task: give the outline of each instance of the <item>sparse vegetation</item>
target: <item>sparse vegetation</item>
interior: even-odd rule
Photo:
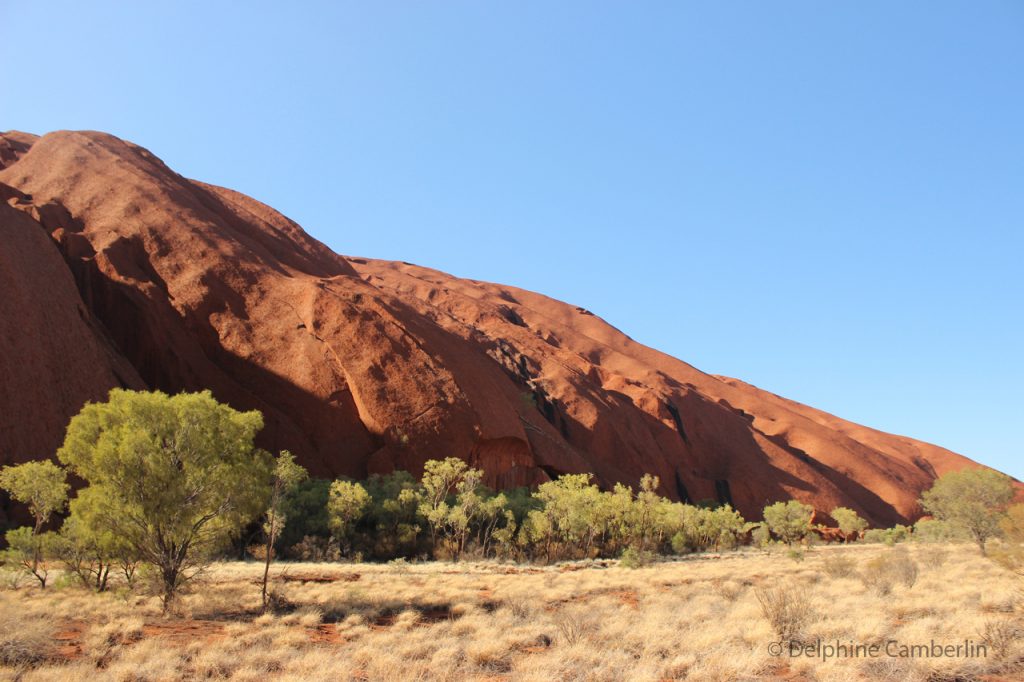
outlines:
[[[908,680],[1021,676],[1020,601],[1011,599],[1020,580],[973,553],[950,549],[942,570],[926,565],[917,553],[930,548],[912,543],[895,548],[869,544],[835,545],[810,552],[798,566],[777,555],[750,548],[727,554],[691,555],[638,571],[600,562],[518,565],[497,561],[411,562],[399,572],[387,564],[274,564],[271,579],[281,607],[263,613],[258,585],[264,568],[263,562],[219,562],[181,590],[169,615],[163,615],[160,598],[125,586],[123,576],[112,572],[108,592],[98,595],[75,581],[60,589],[25,587],[1,593],[3,672],[14,671],[24,679],[86,680],[100,676],[113,679],[259,679],[478,680],[499,678],[545,680],[585,676],[589,679],[770,679],[877,680],[882,673]],[[767,653],[767,643],[788,637],[805,642],[833,640],[959,643],[968,638],[991,647],[988,657],[923,660],[778,658]],[[821,566],[834,555],[862,567],[902,551],[922,567],[912,590],[898,581],[885,597],[850,577],[824,577]]]
[[[856,567],[856,563],[851,556],[844,554],[831,554],[822,560],[822,568],[826,575],[832,578],[843,578],[855,576],[857,571]]]
[[[769,585],[755,588],[754,592],[763,616],[769,623],[776,637],[782,642],[801,641],[806,629],[815,616],[814,612],[805,590],[797,585]]]
[[[174,396],[113,391],[109,403],[88,406],[73,420],[58,458],[86,483],[74,496],[59,534],[43,530],[47,520],[64,508],[65,472],[51,463],[30,479],[5,469],[0,482],[33,510],[35,525],[9,532],[3,579],[0,667],[26,677],[77,679],[103,674],[125,679],[208,678],[475,679],[479,678],[562,679],[584,670],[596,679],[747,679],[783,676],[828,679],[929,678],[1021,673],[1019,578],[978,557],[951,550],[947,540],[980,535],[952,511],[942,519],[864,532],[866,543],[816,546],[811,507],[791,500],[766,506],[763,523],[749,524],[729,505],[675,503],[660,494],[657,477],[603,491],[585,474],[563,476],[537,487],[496,493],[483,485],[483,473],[454,458],[427,462],[423,482],[402,471],[355,481],[309,481],[287,452],[273,458],[251,444],[261,422],[258,413],[237,413],[204,394]],[[994,653],[990,660],[826,662],[769,656],[766,643],[921,638],[914,621],[928,622],[927,636],[957,641],[973,635]],[[1019,571],[1022,512],[1014,506],[983,522],[1004,537],[992,558]],[[833,509],[840,531],[825,538],[851,540],[866,529],[857,513]],[[225,562],[231,538],[259,562]],[[277,569],[270,560],[282,556],[346,563],[289,563]],[[45,498],[27,491],[26,481],[46,492]],[[46,591],[26,588],[33,575]],[[388,563],[359,564],[363,555]]]
[[[863,538],[866,543],[882,543],[891,546],[908,540],[911,536],[911,529],[907,526],[899,524],[890,528],[882,529],[870,529],[865,532]]]
[[[913,587],[917,580],[920,568],[905,549],[887,551],[867,562],[860,574],[862,582],[880,596],[889,595],[897,584],[901,584],[908,588]]]

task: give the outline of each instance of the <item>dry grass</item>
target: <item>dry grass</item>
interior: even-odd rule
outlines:
[[[591,563],[538,568],[495,563],[379,565],[341,564],[294,564],[274,567],[277,611],[260,617],[257,563],[219,563],[178,602],[173,616],[161,618],[158,600],[131,592],[97,595],[72,587],[42,591],[27,585],[0,592],[0,679],[41,680],[175,680],[179,679],[286,680],[736,680],[740,679],[841,680],[1019,679],[1024,672],[1021,634],[1024,624],[1019,577],[978,556],[971,547],[947,546],[940,569],[929,547],[854,546],[814,548],[797,564],[783,554],[752,550],[657,563],[637,570]],[[968,640],[987,647],[987,656],[837,658],[772,656],[767,645],[782,638],[797,638],[802,642],[954,644]],[[894,576],[884,596],[859,578],[881,564]],[[775,611],[786,617],[772,623]]]

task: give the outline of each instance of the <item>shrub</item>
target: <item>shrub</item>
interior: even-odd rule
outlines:
[[[743,591],[743,586],[734,581],[717,578],[711,581],[711,588],[713,592],[729,602],[734,602]]]
[[[829,555],[823,560],[822,569],[825,574],[832,578],[844,578],[856,575],[856,563],[852,558],[842,555]]]
[[[968,533],[962,528],[950,523],[936,519],[921,519],[914,524],[912,535],[912,540],[916,542],[929,543],[956,542],[967,541],[971,539]]]
[[[1017,545],[1010,545],[996,548],[988,552],[988,557],[994,562],[999,565],[1024,577],[1024,547]]]
[[[514,618],[521,620],[525,620],[532,616],[534,610],[530,599],[522,596],[508,597],[504,601]]]
[[[907,540],[910,536],[910,528],[903,525],[897,525],[888,529],[872,529],[868,530],[864,533],[863,540],[868,543],[883,543],[892,546],[896,544]]]
[[[757,547],[764,548],[768,546],[771,541],[771,534],[766,524],[758,524],[752,528],[751,533],[752,544]]]
[[[588,633],[593,629],[593,623],[580,611],[560,611],[555,618],[555,623],[562,637],[568,645],[572,646],[583,640]]]
[[[47,619],[32,618],[26,615],[5,597],[0,603],[1,610],[4,614],[4,621],[0,627],[0,665],[15,667],[22,667],[36,665],[48,659],[52,651],[52,623]],[[16,674],[12,679],[19,679]]]
[[[877,557],[867,562],[861,574],[861,580],[866,586],[880,596],[884,596],[890,593],[898,582],[909,588],[915,584],[918,576],[918,566],[905,551],[895,551]]]
[[[342,557],[339,546],[335,539],[316,536],[305,536],[302,541],[292,546],[288,551],[289,555],[302,561],[316,562],[337,561]]]
[[[877,557],[867,562],[861,573],[861,579],[865,586],[873,591],[880,596],[884,596],[889,594],[895,586],[895,576],[888,570],[884,557]]]
[[[1024,504],[1017,503],[1007,508],[1005,516],[1000,521],[1000,528],[1004,536],[1009,542],[1019,544],[1024,542]]]
[[[948,557],[949,552],[945,549],[939,546],[930,546],[923,547],[918,551],[918,555],[923,563],[927,566],[936,568],[940,567],[944,564]]]
[[[648,550],[642,550],[631,547],[623,551],[620,561],[620,565],[626,568],[634,569],[648,566],[654,562],[656,558],[655,554]]]
[[[1009,658],[1013,647],[1019,644],[1024,632],[1018,623],[1013,618],[1002,618],[987,621],[979,634],[981,643],[985,645],[996,660],[1003,661]]]
[[[916,561],[914,561],[906,551],[896,551],[890,557],[890,561],[891,569],[895,575],[898,582],[902,583],[906,588],[912,588],[916,582],[919,575],[919,567]]]
[[[268,553],[267,546],[264,544],[252,544],[245,548],[247,555],[256,560],[261,561],[265,561]],[[271,559],[276,555],[276,551],[271,547],[270,552]]]
[[[804,590],[796,586],[788,585],[755,587],[755,595],[759,603],[763,615],[780,641],[800,641],[805,629],[812,621],[815,616],[814,612]]]

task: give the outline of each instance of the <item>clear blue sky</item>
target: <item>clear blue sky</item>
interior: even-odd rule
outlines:
[[[633,336],[708,371],[737,377],[867,425],[935,442],[1024,479],[1024,273],[1024,4],[1018,0],[945,2],[361,2],[304,3],[0,1],[0,59],[5,77],[0,103],[0,129],[98,128],[141,143],[186,175],[238,189],[277,207],[340,253],[417,262],[463,276],[518,285],[585,306]]]

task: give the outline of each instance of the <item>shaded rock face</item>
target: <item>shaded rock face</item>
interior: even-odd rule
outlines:
[[[362,476],[402,468],[418,474],[427,459],[456,455],[484,469],[492,486],[533,485],[563,473],[592,472],[600,484],[636,483],[645,471],[659,475],[662,493],[677,499],[730,501],[752,519],[766,503],[794,497],[826,511],[840,505],[853,508],[877,525],[903,522],[917,515],[916,498],[939,474],[973,464],[947,449],[865,428],[726,377],[710,376],[677,359],[637,343],[587,310],[513,287],[463,279],[409,264],[338,256],[275,210],[239,193],[180,177],[145,149],[100,132],[57,132],[38,138],[20,133],[0,134],[0,369],[5,377],[0,402],[0,464],[53,454],[69,417],[114,386],[147,387],[173,392],[210,388],[219,400],[265,414],[262,447],[292,450],[315,476]]]

